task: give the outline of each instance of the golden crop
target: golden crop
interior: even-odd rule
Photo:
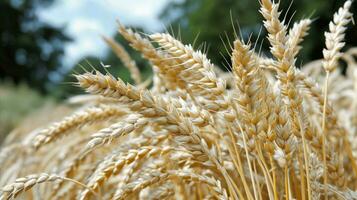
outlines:
[[[74,113],[51,125],[30,131],[15,131],[9,135],[0,152],[0,186],[3,186],[0,199],[12,199],[16,197],[29,199],[228,199],[357,199],[357,103],[357,64],[354,59],[357,49],[342,52],[345,28],[353,16],[349,11],[351,0],[347,1],[334,16],[326,35],[326,47],[323,51],[323,58],[298,69],[295,62],[301,48],[300,44],[306,35],[312,22],[309,18],[298,21],[289,29],[285,22],[279,19],[278,5],[270,0],[261,0],[261,11],[271,47],[272,59],[254,51],[249,42],[245,42],[237,37],[231,47],[231,60],[232,72],[222,72],[200,51],[182,43],[167,33],[156,33],[145,37],[119,24],[119,31],[124,38],[151,63],[153,70],[153,87],[147,88],[149,82],[143,82],[135,63],[121,46],[110,39],[105,40],[129,69],[136,85],[127,84],[110,74],[103,74],[96,70],[75,75],[79,85],[90,94],[74,98],[81,105]],[[348,64],[346,75],[342,74],[339,65],[342,60]]]

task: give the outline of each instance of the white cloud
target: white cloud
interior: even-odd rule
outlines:
[[[88,55],[103,56],[107,47],[101,39],[100,36],[102,34],[110,36],[115,34],[117,27],[116,20],[118,19],[124,24],[144,27],[149,32],[162,29],[163,25],[159,21],[158,16],[162,9],[168,2],[170,0],[84,0],[58,0],[49,8],[43,9],[38,11],[39,16],[42,20],[57,26],[65,27],[66,32],[75,40],[65,47],[65,66],[71,66],[74,64],[81,58]]]

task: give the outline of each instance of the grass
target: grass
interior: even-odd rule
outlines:
[[[24,118],[32,112],[39,108],[44,106],[44,104],[52,104],[54,103],[51,99],[45,98],[36,92],[27,87],[25,84],[21,84],[17,87],[8,82],[1,83],[0,92],[0,143],[2,142],[6,135],[8,133],[21,123]]]

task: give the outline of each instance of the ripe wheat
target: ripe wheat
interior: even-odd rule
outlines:
[[[347,0],[334,16],[326,34],[326,47],[321,60],[314,61],[299,69],[295,64],[299,51],[303,50],[301,44],[313,22],[309,19],[304,19],[293,24],[291,28],[280,17],[279,5],[270,0],[261,0],[261,11],[271,48],[271,58],[255,51],[250,42],[245,42],[236,36],[232,49],[231,58],[232,72],[221,72],[202,52],[182,43],[167,33],[157,33],[145,36],[128,29],[119,23],[119,33],[153,66],[153,85],[148,89],[142,80],[136,64],[122,46],[108,38],[104,39],[131,73],[136,86],[126,83],[110,74],[103,74],[96,70],[75,75],[79,86],[91,95],[74,97],[71,101],[81,105],[69,116],[60,121],[30,132],[19,129],[9,135],[0,151],[0,199],[139,199],[278,199],[357,199],[357,62],[353,59],[357,54],[355,47],[343,53],[345,31],[353,16],[349,11],[352,1]],[[340,62],[347,63],[346,74],[341,73]]]

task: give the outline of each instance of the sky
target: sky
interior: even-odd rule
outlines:
[[[105,55],[108,49],[106,44],[101,39],[100,35],[113,36],[117,29],[116,19],[125,25],[139,26],[144,27],[147,32],[159,31],[164,29],[164,26],[157,17],[170,0],[56,0],[52,6],[38,11],[38,15],[40,19],[55,26],[63,27],[68,35],[73,38],[73,42],[71,42],[65,46],[65,55],[64,66],[70,67],[77,63],[83,57],[91,55],[101,57]]]

